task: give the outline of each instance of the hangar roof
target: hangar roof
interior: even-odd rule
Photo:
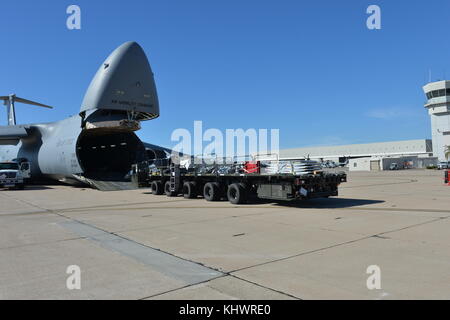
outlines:
[[[428,139],[422,139],[420,140],[396,141],[388,142],[334,146],[309,147],[280,150],[280,159],[299,159],[308,157],[315,158],[328,158],[351,157],[373,156],[384,155],[411,155],[428,154],[432,153],[432,141]]]

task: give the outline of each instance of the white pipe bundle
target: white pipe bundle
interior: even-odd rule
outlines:
[[[318,171],[322,170],[321,164],[316,161],[306,160],[298,160],[296,161],[267,161],[262,164],[263,173],[270,174],[291,174],[295,175],[312,174]]]

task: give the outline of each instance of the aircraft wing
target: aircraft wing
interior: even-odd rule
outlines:
[[[0,126],[0,145],[17,145],[20,140],[20,139],[25,138],[29,136],[28,129],[30,129],[30,127],[28,126],[24,126],[18,125],[16,126]]]
[[[144,145],[147,152],[151,152],[155,158],[160,159],[165,158],[171,154],[173,150],[156,145],[152,144],[143,142]]]

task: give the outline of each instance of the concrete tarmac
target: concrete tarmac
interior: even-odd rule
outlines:
[[[0,299],[304,299],[450,299],[450,188],[443,185],[443,171],[408,170],[406,171],[349,173],[349,182],[341,185],[339,197],[291,204],[264,202],[238,206],[225,202],[207,202],[202,199],[190,200],[151,195],[148,189],[107,192],[67,186],[31,186],[23,191],[0,191]],[[81,290],[67,289],[67,268],[73,265],[79,266],[81,273]],[[367,267],[379,266],[381,288],[369,290]]]

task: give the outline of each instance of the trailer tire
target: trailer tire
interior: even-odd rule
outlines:
[[[172,192],[171,190],[170,181],[166,181],[165,185],[164,186],[164,190],[165,194],[169,197],[175,197],[177,194],[177,192]]]
[[[206,183],[203,189],[203,195],[206,201],[216,201],[220,200],[220,193],[219,184],[217,183],[207,182],[209,183]]]
[[[246,190],[242,184],[234,183],[228,186],[227,194],[227,197],[230,203],[235,204],[242,204],[246,202],[247,198]]]
[[[161,195],[163,194],[163,190],[162,183],[159,181],[153,181],[151,185],[152,194],[155,195]]]
[[[183,185],[183,197],[186,199],[192,199],[197,197],[197,192],[195,184],[192,182],[185,182]]]

